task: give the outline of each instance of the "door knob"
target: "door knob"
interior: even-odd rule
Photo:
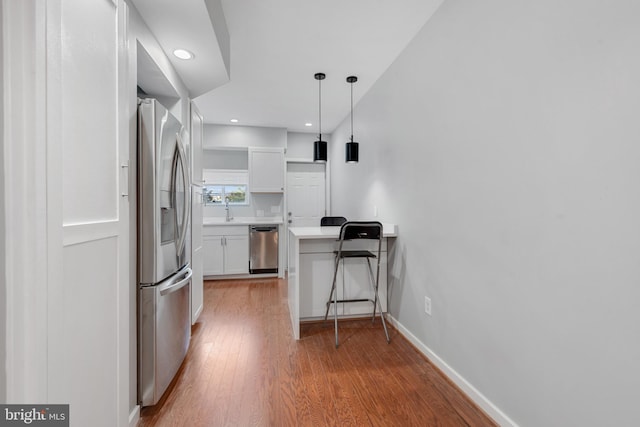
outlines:
[[[288,223],[291,224],[292,222],[291,218],[290,220],[289,218]]]

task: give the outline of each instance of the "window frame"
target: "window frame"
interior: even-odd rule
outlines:
[[[225,200],[228,194],[231,194],[226,190],[236,188],[236,189],[243,188],[244,190],[244,201],[240,202],[229,200],[229,206],[249,206],[249,193],[248,184],[240,183],[212,183],[203,185],[203,206],[225,206]],[[210,201],[208,199],[210,192],[220,193],[220,202]],[[215,190],[220,189],[219,192]]]

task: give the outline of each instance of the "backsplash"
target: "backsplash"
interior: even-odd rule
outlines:
[[[249,205],[231,205],[230,209],[232,217],[274,217],[283,218],[284,200],[283,194],[272,194],[250,193],[249,198]],[[218,205],[216,206],[204,206],[203,216],[206,218],[211,217],[226,217],[225,205]]]

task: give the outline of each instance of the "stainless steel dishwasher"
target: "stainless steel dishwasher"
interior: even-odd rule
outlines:
[[[251,274],[268,273],[278,273],[278,225],[252,225],[250,228],[250,259],[249,270]]]

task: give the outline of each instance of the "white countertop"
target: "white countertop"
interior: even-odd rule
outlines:
[[[334,238],[338,238],[340,229],[340,226],[326,226],[324,227],[316,226],[314,227],[289,227],[289,233],[299,239],[315,239]],[[383,237],[397,237],[397,226],[394,224],[383,224]]]
[[[243,225],[266,224],[274,224],[278,225],[283,224],[283,217],[234,217],[231,221],[227,222],[224,217],[204,217],[203,220],[203,226],[224,226]]]

